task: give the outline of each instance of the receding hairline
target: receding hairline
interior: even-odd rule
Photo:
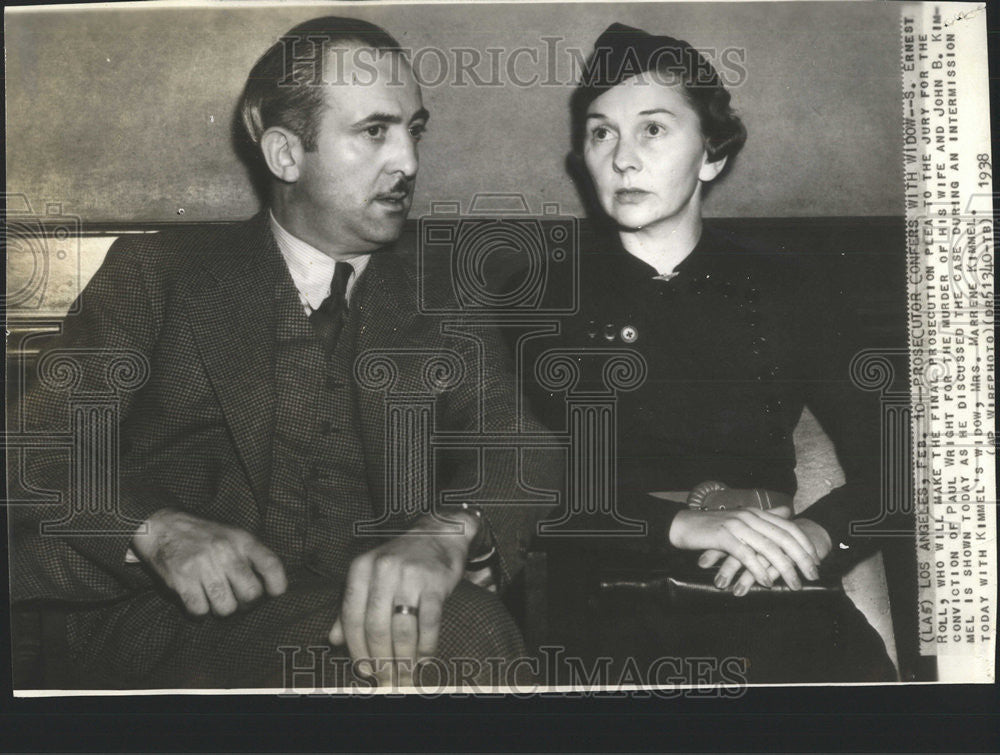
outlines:
[[[364,83],[363,76],[372,81],[382,60],[392,53],[398,54],[400,63],[392,63],[391,78],[403,85],[409,77],[418,85],[407,52],[391,34],[378,27],[359,29],[339,26],[339,22],[351,20],[332,17],[314,20],[327,22],[323,25],[302,24],[282,34],[261,57],[250,71],[239,106],[240,115],[246,134],[257,145],[265,130],[277,124],[289,128],[308,143],[313,143],[316,119],[328,105],[328,99],[312,85],[333,80],[348,83]],[[264,121],[265,107],[276,108],[268,119]],[[296,81],[293,87],[282,87],[281,82]],[[358,57],[357,51],[369,51]]]

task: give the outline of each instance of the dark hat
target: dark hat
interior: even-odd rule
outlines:
[[[642,30],[614,22],[595,41],[594,50],[584,67],[583,75],[572,97],[574,129],[574,142],[578,143],[584,115],[591,102],[608,90],[633,76],[652,71],[667,81],[669,77],[677,76],[688,87],[722,88],[721,80],[712,64],[687,42],[665,35],[652,35]]]
[[[631,77],[650,71],[679,74],[689,83],[711,86],[719,86],[721,82],[713,66],[688,42],[664,35],[653,35],[641,30],[618,23],[613,23],[595,41],[594,50],[587,62],[579,88],[589,93],[588,103],[605,91]]]

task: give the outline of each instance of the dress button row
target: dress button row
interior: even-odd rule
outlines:
[[[633,325],[627,324],[620,328],[614,323],[606,323],[601,330],[601,334],[605,340],[612,342],[619,338],[626,343],[633,343],[639,338],[639,330]],[[597,333],[596,324],[592,321],[586,335],[592,339],[596,338]]]
[[[777,412],[781,409],[782,405],[781,400],[774,400],[774,401],[766,403],[763,408],[764,414],[772,414]]]
[[[597,321],[591,320],[588,324],[587,328],[585,332],[589,339],[596,339],[599,332],[605,340],[612,342],[619,338],[626,343],[634,343],[639,337],[639,332],[637,327],[631,324],[627,324],[620,328],[614,323],[607,323],[600,327],[598,326]]]

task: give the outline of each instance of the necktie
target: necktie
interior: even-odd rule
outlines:
[[[328,354],[333,352],[342,329],[347,311],[346,292],[347,284],[354,271],[350,264],[345,262],[337,262],[331,285],[330,293],[320,306],[311,313],[309,318],[318,336],[323,343]]]

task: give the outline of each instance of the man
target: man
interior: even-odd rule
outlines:
[[[401,491],[427,489],[428,466],[386,456],[386,400],[356,363],[358,354],[398,354],[390,392],[427,393],[427,359],[457,360],[466,378],[435,381],[436,419],[449,430],[479,428],[513,433],[517,427],[511,373],[495,335],[481,330],[477,339],[445,334],[439,323],[418,314],[413,271],[383,248],[400,237],[417,171],[417,143],[428,119],[420,89],[396,40],[365,21],[328,17],[298,25],[262,57],[248,77],[239,113],[270,178],[269,210],[239,225],[119,240],[82,295],[80,315],[70,317],[50,356],[69,353],[80,378],[74,389],[94,389],[111,374],[108,360],[126,355],[150,374],[144,386],[120,392],[119,494],[113,511],[98,506],[67,512],[80,472],[68,483],[66,455],[55,449],[28,454],[23,472],[28,486],[60,491],[62,504],[14,509],[14,598],[78,600],[68,619],[68,643],[83,686],[287,686],[291,668],[313,668],[319,652],[338,646],[355,664],[326,667],[314,678],[331,687],[359,677],[408,685],[418,658],[482,660],[464,673],[481,684],[512,681],[486,662],[522,655],[519,632],[495,595],[463,578],[469,557],[492,564],[501,585],[517,570],[540,509],[510,504],[516,498],[517,460],[479,470],[476,457],[431,469],[443,489],[471,491],[488,504],[441,507],[431,516],[424,500],[402,506],[387,499]],[[43,382],[27,394],[21,409],[32,430],[57,430],[66,425],[66,383]],[[532,456],[521,471],[529,483],[550,479],[544,461]],[[64,519],[72,526],[61,536],[44,535],[40,524]]]

